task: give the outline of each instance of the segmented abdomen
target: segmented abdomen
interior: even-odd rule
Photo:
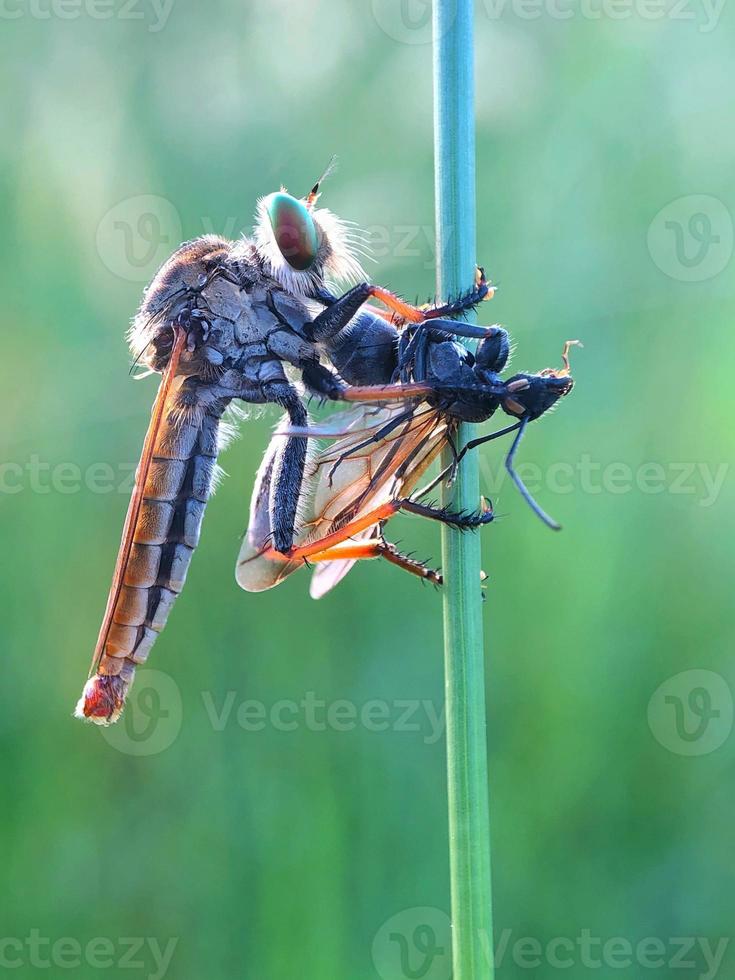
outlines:
[[[212,491],[216,466],[218,431],[227,399],[204,399],[183,411],[179,407],[182,394],[179,390],[172,398],[164,413],[144,487],[143,496],[134,529],[131,548],[119,592],[114,600],[110,625],[103,643],[95,676],[87,685],[78,712],[91,719],[103,723],[114,721],[119,714],[137,665],[145,662],[158,635],[163,628],[176,598],[183,588],[193,552],[198,543],[206,503]]]

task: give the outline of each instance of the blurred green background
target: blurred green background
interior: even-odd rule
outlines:
[[[3,394],[1,483],[3,852],[0,968],[18,976],[359,979],[448,978],[448,883],[440,596],[388,566],[366,562],[323,602],[310,601],[306,571],[266,595],[242,594],[232,574],[255,470],[277,415],[254,415],[222,461],[229,475],[211,504],[186,590],[139,681],[128,720],[106,735],[71,718],[97,636],[135,464],[157,382],[131,380],[124,334],[146,280],[179,240],[213,230],[235,237],[250,227],[256,197],[283,184],[304,194],[334,152],[341,162],[321,201],[371,231],[375,280],[423,300],[433,289],[432,106],[428,6],[418,2],[251,2],[7,0],[0,11]],[[503,518],[483,533],[484,565],[490,576],[485,613],[496,931],[500,977],[733,977],[733,877],[732,590],[733,232],[733,11],[699,2],[485,0],[477,10],[478,258],[502,289],[481,316],[507,325],[517,344],[515,370],[557,365],[563,340],[577,336],[575,393],[529,434],[521,453],[532,490],[565,527],[559,536],[546,530],[501,477],[502,445],[483,449],[483,485]],[[421,555],[440,557],[437,528],[401,517],[398,538]]]

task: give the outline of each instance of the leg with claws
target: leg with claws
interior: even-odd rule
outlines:
[[[290,560],[314,560],[314,556],[319,555],[347,541],[355,535],[387,520],[401,510],[464,529],[476,528],[491,522],[493,518],[492,508],[486,507],[477,513],[453,512],[449,510],[420,504],[409,498],[399,498],[387,502],[346,523],[343,527],[307,543],[282,550],[276,546],[266,550],[265,556],[272,558],[286,558]]]
[[[308,559],[308,564],[315,563],[342,560],[355,560],[381,558],[424,580],[438,586],[443,585],[443,578],[440,572],[432,568],[412,557],[399,552],[394,545],[381,539],[366,542],[345,542],[327,549],[312,556]]]
[[[382,287],[366,282],[357,285],[337,299],[330,297],[331,302],[313,321],[310,328],[311,337],[318,342],[327,342],[335,339],[341,330],[347,327],[369,298],[375,298],[385,305],[390,313],[390,317],[398,322],[419,324],[425,321],[453,317],[472,309],[484,300],[492,297],[494,290],[487,282],[481,269],[475,286],[452,302],[423,308],[407,303],[399,297]],[[470,328],[464,324],[453,324],[451,332],[455,333],[473,329],[467,336],[485,336],[485,332],[477,333],[481,328]],[[371,312],[381,312],[376,309]]]

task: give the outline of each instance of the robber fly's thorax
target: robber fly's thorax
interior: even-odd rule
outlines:
[[[215,236],[206,236],[181,246],[163,266],[147,289],[129,335],[134,355],[139,362],[156,371],[164,370],[172,351],[173,327],[181,327],[187,332],[187,342],[180,361],[180,373],[210,381],[230,371],[235,371],[253,385],[272,377],[275,363],[285,362],[299,365],[315,356],[313,343],[308,339],[307,324],[313,319],[315,304],[304,297],[290,293],[280,282],[266,271],[252,243],[247,240],[234,243]]]

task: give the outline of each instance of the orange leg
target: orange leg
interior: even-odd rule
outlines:
[[[404,323],[420,323],[428,319],[450,317],[460,312],[467,307],[466,302],[448,303],[438,306],[424,305],[420,307],[407,303],[399,297],[380,286],[370,285],[370,294],[380,301],[395,315]],[[477,297],[472,305],[483,300],[493,299],[495,288],[487,283],[483,269],[478,267],[476,272],[475,289]],[[473,297],[471,292],[467,297]]]
[[[374,285],[370,287],[370,294],[380,301],[403,320],[406,322],[419,323],[423,321],[426,317],[426,313],[419,308],[407,303],[388,290],[382,287]]]
[[[339,560],[349,560],[372,559],[381,557],[393,564],[414,575],[437,585],[443,585],[443,577],[439,572],[408,556],[400,554],[393,545],[383,541],[377,540],[363,543],[342,543],[311,556],[308,562],[312,563]]]
[[[346,541],[354,535],[386,520],[395,514],[401,508],[402,500],[392,500],[380,506],[347,523],[341,528],[313,541],[300,546],[294,546],[286,552],[280,552],[270,546],[264,553],[265,558],[279,560],[291,560],[308,559]]]
[[[381,524],[401,510],[441,522],[457,528],[474,529],[493,521],[493,510],[483,501],[483,508],[478,513],[454,512],[421,504],[409,498],[394,498],[348,522],[342,527],[305,544],[291,547],[288,551],[281,552],[271,546],[264,550],[263,554],[268,560],[293,561],[312,559],[317,555],[321,555],[342,544],[357,534]],[[340,549],[340,557],[345,557],[344,551]]]
[[[397,400],[402,401],[415,398],[423,398],[432,394],[435,390],[430,385],[418,383],[366,386],[348,386],[341,390],[339,400],[364,402],[377,401],[388,401]]]

